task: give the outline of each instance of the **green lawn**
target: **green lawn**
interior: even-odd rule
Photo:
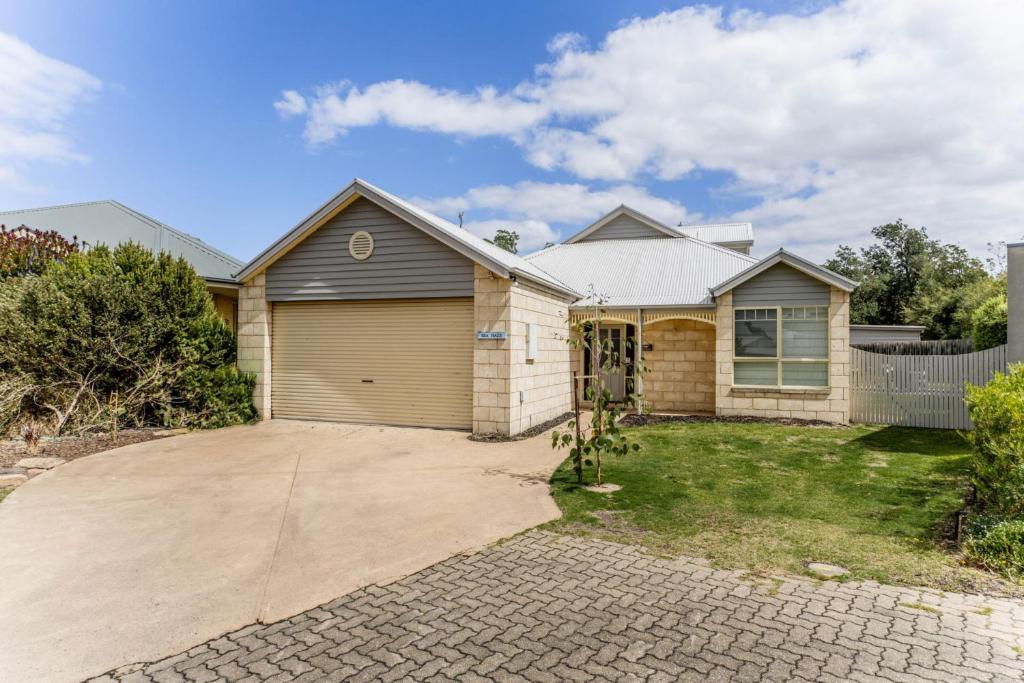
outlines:
[[[625,430],[643,446],[639,454],[604,461],[605,479],[624,488],[613,494],[592,493],[576,487],[570,464],[565,461],[552,478],[553,493],[565,517],[548,525],[555,530],[642,545],[659,554],[705,557],[720,567],[745,568],[758,573],[805,573],[804,562],[814,560],[835,563],[850,569],[852,578],[965,590],[997,590],[1009,588],[991,574],[960,566],[956,552],[948,549],[949,530],[967,488],[968,448],[956,432],[889,427],[814,428],[753,424],[686,424],[676,423]]]

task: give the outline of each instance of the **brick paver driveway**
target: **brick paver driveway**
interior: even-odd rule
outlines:
[[[696,681],[812,680],[817,681],[1024,681],[1024,605],[1011,601],[856,583],[753,580],[739,572],[713,570],[698,561],[669,561],[651,558],[630,547],[534,531],[494,548],[453,558],[388,585],[371,586],[282,622],[247,627],[155,663],[123,667],[96,681],[416,680],[589,681],[611,680]]]

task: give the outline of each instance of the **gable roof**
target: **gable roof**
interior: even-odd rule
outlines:
[[[609,212],[587,227],[564,240],[564,244],[574,244],[584,239],[588,236],[596,232],[618,217],[625,215],[649,227],[670,237],[678,237],[680,233],[650,217],[623,204]]]
[[[608,307],[706,307],[715,305],[709,287],[747,269],[756,263],[756,259],[732,250],[677,233],[678,240],[629,239],[559,244],[526,257],[532,263],[552,274],[578,291],[587,292],[592,288],[595,295]]]
[[[853,291],[857,287],[858,283],[781,248],[779,250],[755,263],[748,268],[713,287],[712,292],[716,297],[755,277],[772,267],[781,263],[789,266],[811,277],[849,292]]]
[[[735,222],[733,223],[719,223],[684,225],[674,228],[680,233],[694,237],[703,241],[719,244],[745,244],[752,245],[754,240],[752,224],[748,222]]]
[[[363,197],[418,228],[459,253],[501,277],[519,277],[576,299],[580,294],[562,281],[521,257],[506,251],[467,231],[407,201],[389,193],[357,177],[342,190],[249,262],[235,276],[240,280],[245,280],[269,267],[272,263],[359,197]]]
[[[71,204],[31,209],[0,212],[0,223],[12,229],[21,225],[41,230],[54,230],[67,239],[77,238],[85,247],[103,244],[111,246],[130,241],[156,252],[165,251],[176,257],[182,257],[192,265],[200,276],[208,280],[233,282],[232,273],[242,266],[242,262],[222,252],[194,237],[164,224],[112,200],[102,200],[93,202]]]

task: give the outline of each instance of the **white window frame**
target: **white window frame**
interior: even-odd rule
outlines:
[[[822,391],[831,390],[831,340],[830,307],[826,305],[810,305],[780,306],[747,306],[734,308],[732,319],[732,354],[734,367],[732,387],[751,390],[794,389],[813,391]],[[825,309],[826,335],[826,354],[824,358],[782,358],[783,337],[782,333],[783,309],[800,309]],[[751,310],[774,310],[776,314],[776,355],[772,357],[765,356],[757,357],[741,357],[736,355],[736,312]],[[826,364],[826,385],[795,385],[782,383],[782,363],[805,363]],[[735,383],[735,365],[746,363],[769,363],[776,362],[776,384],[745,385]]]

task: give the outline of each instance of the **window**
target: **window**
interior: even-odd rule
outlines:
[[[828,357],[829,347],[828,306],[804,306],[749,309],[735,310],[734,335],[734,384],[738,386],[811,387],[827,387],[829,383]]]

